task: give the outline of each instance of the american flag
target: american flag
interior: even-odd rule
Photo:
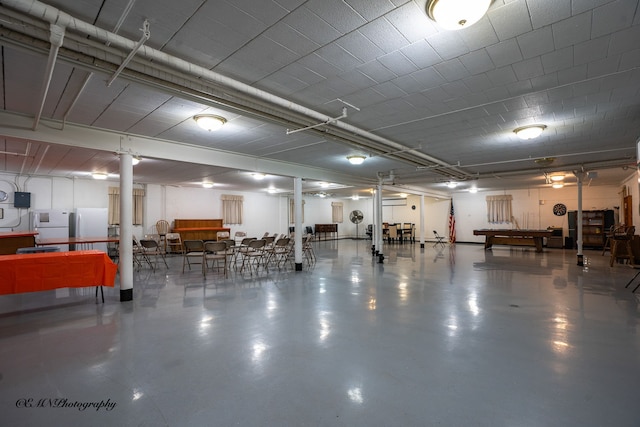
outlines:
[[[449,242],[451,243],[455,243],[456,239],[455,220],[455,215],[454,211],[453,200],[451,199],[449,218]]]

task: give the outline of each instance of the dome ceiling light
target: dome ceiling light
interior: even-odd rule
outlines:
[[[224,117],[208,114],[203,114],[201,115],[197,115],[193,117],[193,118],[200,127],[208,131],[214,131],[219,129],[228,121]]]
[[[533,125],[529,126],[526,126],[518,128],[513,131],[520,139],[526,140],[533,139],[539,137],[546,128],[546,125]]]
[[[481,19],[486,13],[491,3],[491,0],[427,0],[426,7],[426,14],[441,27],[448,30],[458,30],[469,27]]]
[[[353,156],[348,156],[347,158],[350,163],[354,165],[359,165],[363,163],[366,158],[365,156],[359,155],[351,155]]]

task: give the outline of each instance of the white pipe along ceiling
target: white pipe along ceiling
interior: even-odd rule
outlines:
[[[421,152],[413,151],[411,156],[403,156],[404,153],[414,149],[333,118],[324,114],[287,100],[197,65],[167,54],[147,46],[139,46],[139,43],[89,24],[51,6],[35,0],[3,0],[2,4],[32,17],[66,29],[69,38],[71,32],[87,36],[92,40],[104,43],[103,45],[93,44],[94,49],[101,45],[102,52],[92,52],[86,38],[82,39],[81,53],[99,58],[113,53],[104,44],[122,49],[128,52],[134,51],[139,47],[138,55],[150,61],[142,64],[134,59],[131,63],[131,69],[143,74],[142,78],[154,81],[158,78],[150,74],[151,69],[159,74],[169,73],[175,78],[188,78],[204,88],[194,89],[202,96],[215,103],[220,103],[227,106],[239,103],[244,113],[247,107],[256,112],[261,118],[273,120],[275,115],[286,118],[289,124],[301,127],[309,127],[316,123],[324,123],[327,129],[320,131],[323,136],[366,150],[376,155],[381,155],[418,166],[429,166],[445,177],[460,180],[472,179],[472,176],[455,166]],[[193,91],[194,87],[185,84],[181,89],[187,91]],[[166,88],[173,89],[174,85],[167,79]],[[40,35],[35,30],[31,35],[36,38]]]

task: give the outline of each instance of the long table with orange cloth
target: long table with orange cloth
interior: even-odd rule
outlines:
[[[0,295],[51,290],[60,288],[73,287],[108,286],[114,288],[117,266],[104,252],[96,250],[23,254],[0,256]]]

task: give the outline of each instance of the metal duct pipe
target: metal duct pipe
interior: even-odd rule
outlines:
[[[331,117],[256,88],[212,71],[208,69],[169,55],[144,45],[140,51],[141,55],[153,61],[186,73],[195,77],[210,81],[242,94],[247,95],[265,102],[308,117],[319,122],[325,122],[332,119]],[[26,14],[86,35],[110,45],[116,46],[130,51],[135,48],[136,42],[117,35],[75,18],[68,14],[36,0],[2,0],[3,4]],[[388,147],[390,151],[403,151],[409,148],[398,143],[348,124],[339,121],[331,124],[332,126]],[[439,165],[463,176],[469,176],[466,172],[441,160],[420,152],[416,152],[415,156],[425,161]]]

